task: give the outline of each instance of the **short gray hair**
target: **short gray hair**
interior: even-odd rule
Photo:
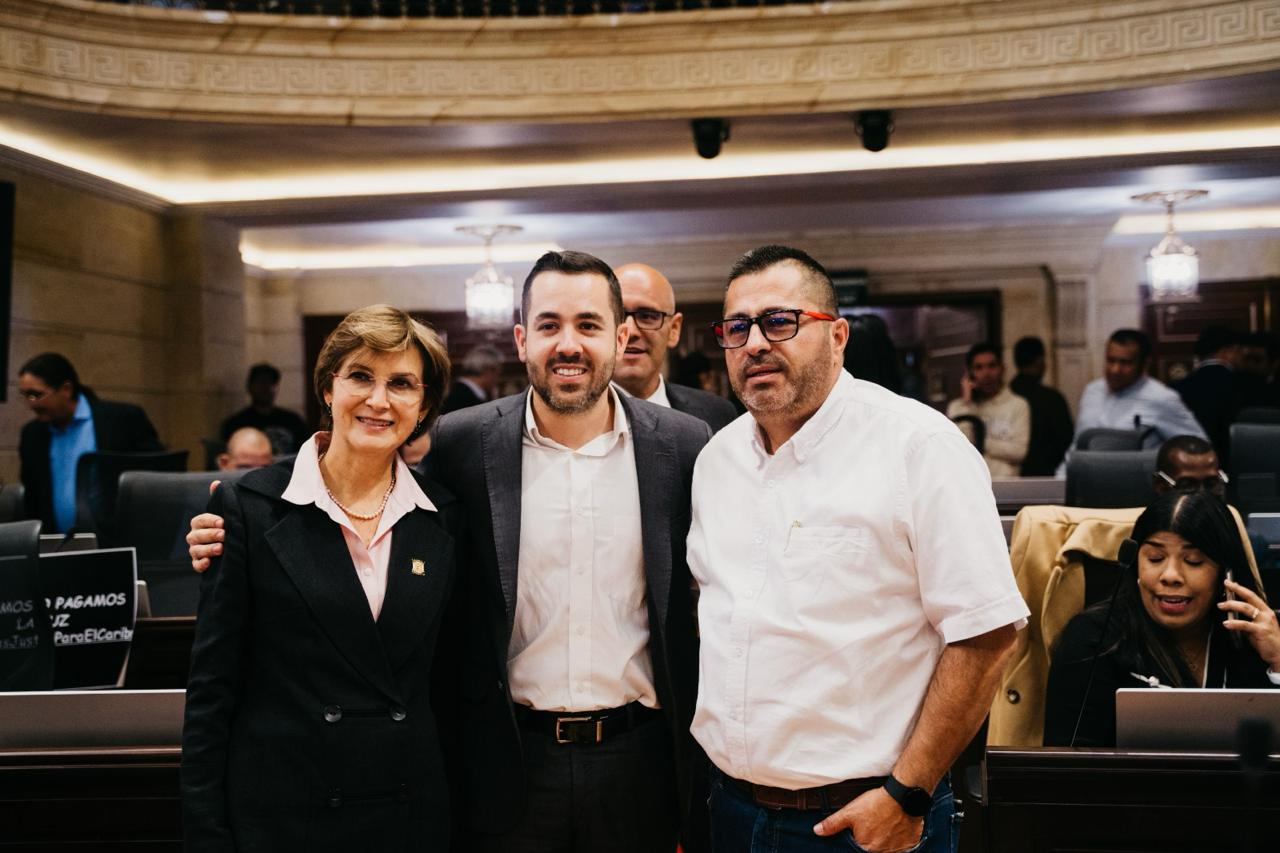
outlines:
[[[477,376],[496,368],[500,368],[505,361],[503,353],[494,346],[484,344],[473,347],[460,361],[458,373],[463,376]]]

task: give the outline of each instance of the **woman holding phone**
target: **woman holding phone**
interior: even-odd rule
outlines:
[[[1280,626],[1253,573],[1236,520],[1222,500],[1203,491],[1166,493],[1155,500],[1136,521],[1130,538],[1137,544],[1134,565],[1123,568],[1114,598],[1097,603],[1070,620],[1053,651],[1046,696],[1045,745],[1115,746],[1115,691],[1122,687],[1266,688],[1280,685]]]
[[[210,509],[225,518],[227,546],[203,577],[183,732],[182,785],[186,848],[200,851],[422,851],[448,848],[448,798],[430,687],[436,638],[454,579],[454,502],[448,494],[411,471],[396,455],[399,447],[431,426],[450,378],[444,343],[429,328],[390,306],[373,306],[351,313],[325,341],[313,377],[328,428],[305,443],[294,460],[254,471],[215,492]]]

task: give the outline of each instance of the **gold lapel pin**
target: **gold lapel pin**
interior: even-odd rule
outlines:
[[[411,560],[411,571],[413,575],[421,576],[425,575],[425,564],[423,560],[415,558]]]

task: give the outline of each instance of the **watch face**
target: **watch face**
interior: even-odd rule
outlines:
[[[913,817],[922,817],[928,814],[932,805],[932,798],[928,792],[921,788],[915,787],[905,789],[901,804],[905,813]]]

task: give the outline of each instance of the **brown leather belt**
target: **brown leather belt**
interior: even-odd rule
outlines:
[[[723,779],[751,799],[759,806],[772,809],[823,810],[838,810],[862,794],[882,786],[886,777],[872,777],[850,780],[817,787],[792,790],[759,785],[725,775]]]
[[[516,716],[521,728],[527,731],[550,735],[558,744],[596,744],[623,733],[660,716],[660,711],[642,705],[639,701],[617,708],[578,712],[557,712],[536,710],[522,705],[515,705]]]

